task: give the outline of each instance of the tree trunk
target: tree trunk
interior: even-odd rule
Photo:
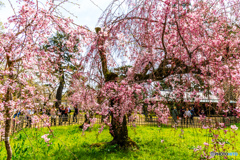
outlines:
[[[124,116],[122,124],[119,124],[119,117],[113,117],[113,114],[111,117],[111,122],[112,126],[111,127],[110,134],[112,135],[113,139],[113,141],[120,145],[121,145],[126,141],[128,140],[128,133],[127,124],[126,115]]]
[[[12,121],[11,120],[10,109],[8,105],[8,103],[4,105],[6,113],[5,118],[6,118],[5,123],[5,137],[4,142],[5,140],[5,146],[7,153],[7,160],[11,160],[12,156],[12,151],[10,143],[11,124]],[[10,72],[9,77],[10,80],[13,80],[12,66],[13,64],[10,60],[9,56],[7,56],[7,64],[9,72]],[[12,100],[12,95],[11,90],[13,90],[9,87],[8,86],[7,92],[5,96],[5,102],[10,102],[8,101]]]
[[[113,115],[111,115],[111,123],[112,125],[110,129],[110,133],[114,139],[109,143],[113,145],[116,144],[125,149],[133,147],[137,147],[136,143],[129,138],[128,134],[127,123],[127,119],[126,115],[124,115],[122,124],[119,123],[119,117],[113,117]]]
[[[110,134],[112,135],[113,139],[110,143],[111,144],[117,144],[122,147],[124,148],[133,147],[137,146],[135,142],[131,140],[128,136],[128,132],[127,125],[126,115],[124,116],[122,124],[119,124],[119,118],[121,117],[113,117],[113,115],[111,112],[111,123],[112,125],[110,129]],[[118,75],[114,73],[109,71],[108,68],[107,63],[107,59],[105,53],[106,53],[104,48],[99,46],[103,46],[105,42],[106,38],[100,34],[101,28],[97,27],[96,29],[95,27],[96,32],[98,35],[97,44],[99,55],[101,59],[102,66],[102,70],[105,80],[105,82],[114,81],[116,82],[116,80],[118,77]],[[114,100],[111,100],[111,107],[113,106]]]
[[[11,160],[12,156],[12,150],[10,144],[10,140],[11,126],[11,122],[10,109],[6,104],[5,107],[6,115],[5,130],[5,146],[7,153],[7,160]],[[10,88],[8,88],[6,95],[6,102],[9,102],[12,98]]]
[[[11,127],[10,129],[11,125],[11,118],[7,118],[6,120],[5,127],[5,146],[7,153],[7,160],[11,160],[12,156],[12,150],[10,144],[10,133]],[[6,111],[6,117],[10,117],[10,115],[9,111],[10,110]]]
[[[57,90],[56,98],[57,100],[55,104],[55,107],[58,108],[59,108],[60,104],[61,106],[62,94],[63,90],[65,81],[64,78],[64,73],[62,73],[62,75],[59,80],[60,80],[60,82],[59,86]]]

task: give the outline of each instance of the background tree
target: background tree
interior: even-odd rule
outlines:
[[[64,88],[64,86],[69,86],[69,82],[71,78],[71,75],[77,70],[79,66],[75,66],[72,62],[71,60],[73,59],[77,60],[77,56],[74,56],[74,52],[78,52],[77,46],[79,42],[78,38],[73,42],[74,44],[70,50],[67,43],[70,36],[63,33],[57,32],[56,35],[49,39],[49,44],[45,45],[44,48],[45,50],[50,52],[51,56],[48,61],[52,64],[53,75],[54,74],[58,77],[59,83],[56,94],[56,98],[55,107],[58,108],[61,104]]]
[[[72,21],[69,19],[64,19],[54,15],[54,10],[56,7],[53,3],[49,2],[45,4],[43,9],[37,2],[20,0],[20,7],[17,13],[9,18],[8,25],[0,37],[0,64],[1,68],[0,73],[1,80],[0,89],[0,95],[1,99],[0,106],[0,119],[5,123],[0,128],[1,133],[4,137],[5,147],[7,151],[7,159],[10,160],[12,157],[12,152],[10,144],[10,137],[13,112],[16,107],[21,107],[22,114],[26,114],[27,109],[39,110],[39,104],[35,103],[38,100],[45,101],[44,97],[41,92],[36,90],[36,87],[30,84],[29,82],[34,81],[38,74],[38,80],[43,84],[54,83],[55,77],[47,70],[53,65],[48,62],[48,59],[52,56],[46,51],[42,50],[41,46],[49,41],[47,38],[52,33],[56,31],[63,32],[69,35],[68,43],[69,43],[68,47],[74,49],[71,42],[75,42],[77,36],[84,35],[85,31],[80,27],[72,27],[69,25]],[[21,90],[21,96],[19,97],[13,98],[14,93]]]

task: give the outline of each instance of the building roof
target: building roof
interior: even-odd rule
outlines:
[[[195,93],[191,92],[184,92],[183,98],[185,102],[186,101],[195,102],[195,100],[194,98],[200,99],[198,100],[202,103],[218,103],[219,98],[215,95],[212,94],[208,96],[209,95],[205,96],[203,92],[197,92],[194,97],[193,94]],[[172,101],[177,99],[177,93],[173,92],[175,91],[167,90],[163,90],[162,92],[161,90],[161,95],[166,99],[169,101]],[[230,101],[230,103],[236,103],[236,101]]]

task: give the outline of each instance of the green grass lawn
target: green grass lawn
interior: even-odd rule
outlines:
[[[74,159],[85,160],[100,160],[104,159],[108,160],[125,159],[127,160],[132,159],[145,159],[149,160],[153,159],[162,160],[184,160],[201,159],[195,155],[193,149],[199,145],[203,146],[204,142],[210,142],[212,137],[210,133],[206,133],[206,130],[196,129],[183,129],[184,133],[180,138],[181,129],[151,127],[138,127],[134,130],[129,128],[129,136],[139,145],[139,150],[135,149],[126,151],[117,149],[117,146],[111,146],[91,147],[91,143],[108,142],[112,140],[112,139],[107,128],[97,137],[98,131],[98,127],[94,127],[91,131],[86,131],[84,136],[82,136],[82,132],[78,129],[78,126],[62,126],[58,127],[52,127],[53,133],[58,138],[52,138],[52,136],[47,136],[51,138],[49,147],[41,137],[44,134],[48,134],[49,132],[47,128],[33,129],[25,129],[12,137],[11,138],[11,143],[13,151],[13,159],[26,160],[30,159],[45,160],[70,160]],[[0,159],[6,159],[6,153],[4,143],[0,141]],[[238,148],[232,150],[231,144],[226,144],[230,147],[226,152],[234,151],[240,153],[240,141],[237,141],[235,145]],[[240,156],[229,156],[228,159],[240,159]],[[215,156],[215,159],[223,159],[223,157]],[[163,138],[164,142],[160,143]]]

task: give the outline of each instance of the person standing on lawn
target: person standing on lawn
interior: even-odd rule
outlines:
[[[64,118],[66,122],[68,118],[68,114],[69,112],[68,107],[65,107]]]
[[[203,117],[199,119],[202,121],[202,125],[205,125],[206,124],[205,113],[204,109],[202,109],[200,115],[200,117]],[[201,119],[202,119],[203,120],[201,120]]]
[[[194,116],[195,112],[194,111],[194,107],[191,107],[193,108],[189,111],[191,112],[190,124],[194,124]]]
[[[188,107],[185,112],[185,116],[187,120],[187,126],[188,124],[188,119],[190,119],[191,115],[191,113]]]
[[[203,117],[205,117],[205,113],[204,109],[202,109],[200,115]]]
[[[71,109],[69,105],[68,107],[68,113],[70,114],[71,113]]]
[[[75,104],[74,109],[73,122],[77,122],[77,116],[79,112],[77,105],[76,106]]]
[[[174,105],[174,109],[172,111],[172,116],[173,120],[175,123],[176,125],[177,123],[177,119],[178,113],[176,107]]]
[[[181,110],[180,108],[180,113],[181,121],[181,125],[183,122],[183,120],[185,125],[185,116],[184,118],[185,109],[183,105]]]

